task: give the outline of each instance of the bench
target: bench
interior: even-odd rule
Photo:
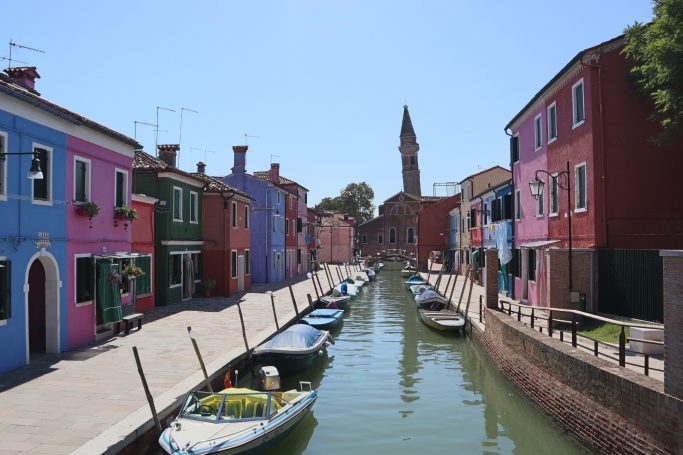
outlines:
[[[133,313],[135,314],[128,315],[123,317],[121,322],[125,323],[124,324],[124,330],[126,335],[128,335],[133,325],[137,321],[138,332],[141,329],[144,315],[141,313]],[[117,325],[117,332],[120,332],[119,326],[120,322]]]

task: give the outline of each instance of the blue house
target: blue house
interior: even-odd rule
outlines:
[[[512,181],[507,181],[493,188],[495,194],[495,198],[491,205],[492,218],[495,225],[495,231],[504,230],[504,237],[501,233],[501,239],[495,241],[495,245],[499,252],[499,265],[504,245],[511,252],[513,247],[512,228],[513,213],[512,208]],[[499,266],[498,288],[500,292],[507,292],[508,295],[512,296],[514,287],[513,285],[514,261],[512,260]],[[505,243],[501,243],[503,238]]]
[[[250,195],[254,199],[251,205],[251,269],[252,283],[271,283],[285,281],[285,214],[287,189],[275,182],[279,182],[279,164],[275,163],[271,165],[271,173],[273,177],[270,181],[255,177],[246,172],[246,153],[249,146],[233,146],[234,164],[232,168],[232,173],[222,178],[223,182],[241,190]]]

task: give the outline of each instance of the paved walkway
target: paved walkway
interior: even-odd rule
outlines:
[[[450,295],[455,282],[455,289],[452,295],[452,302],[457,306],[464,282],[464,276],[459,276],[456,281],[452,279],[448,290],[445,289],[448,282],[448,275],[444,274],[438,289],[442,294],[447,293],[446,298]],[[474,284],[472,288],[472,296],[468,315],[475,321],[479,321],[479,305],[480,297],[485,306],[485,287]],[[644,374],[645,357],[632,351],[627,348],[626,353],[626,367],[636,372]],[[663,382],[663,371],[664,367],[663,356],[649,356],[649,376]],[[599,344],[599,358],[618,364],[618,345]],[[576,346],[592,353],[594,348],[593,340],[578,335]],[[522,307],[521,322],[531,326],[531,307]],[[534,320],[534,329],[547,333],[547,320]],[[469,282],[462,299],[461,309],[464,313],[469,288]],[[571,344],[571,330],[567,330],[562,336],[564,342]],[[535,316],[548,317],[542,309],[534,308]],[[499,294],[499,299],[518,304],[520,302]],[[438,274],[433,267],[430,282],[434,284]],[[560,331],[555,327],[553,338],[560,339]],[[516,319],[516,309],[513,305],[513,315]],[[423,272],[421,275],[426,279],[427,275]]]
[[[195,299],[178,305],[158,308],[147,314],[141,332],[134,329],[129,335],[117,337],[86,349],[55,355],[47,355],[23,368],[0,375],[0,455],[21,453],[44,454],[84,454],[115,453],[153,425],[131,348],[137,345],[145,374],[159,414],[163,417],[178,405],[188,391],[203,387],[203,376],[186,329],[188,325],[200,332],[198,344],[210,376],[217,377],[227,364],[245,352],[236,302],[240,302],[250,347],[260,344],[276,331],[270,299],[265,293],[268,287],[256,284],[249,293],[228,298]],[[296,316],[288,288],[281,286],[274,292],[278,320],[282,326]],[[312,281],[305,278],[293,284],[294,295],[300,311],[308,306],[307,293],[315,299]],[[321,272],[320,278],[326,289],[328,283]]]

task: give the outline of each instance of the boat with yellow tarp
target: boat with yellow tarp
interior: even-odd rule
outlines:
[[[317,398],[317,392],[312,390],[309,382],[300,382],[300,390],[263,392],[244,388],[229,388],[216,393],[199,391],[189,393],[179,414],[163,432],[158,442],[166,453],[179,455],[210,454],[238,454],[253,450],[274,442],[284,436],[297,425],[311,408]]]

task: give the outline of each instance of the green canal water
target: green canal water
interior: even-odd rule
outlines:
[[[418,319],[413,298],[405,288],[397,264],[388,263],[375,282],[369,284],[353,305],[327,354],[317,359],[313,368],[283,382],[286,387],[294,387],[301,380],[311,381],[320,395],[311,412],[286,438],[262,452],[267,455],[300,454],[331,455],[335,454],[354,455],[387,453],[392,455],[439,454],[570,454],[587,453],[515,390],[494,367],[483,350],[473,341],[460,335],[444,335],[425,326]]]

